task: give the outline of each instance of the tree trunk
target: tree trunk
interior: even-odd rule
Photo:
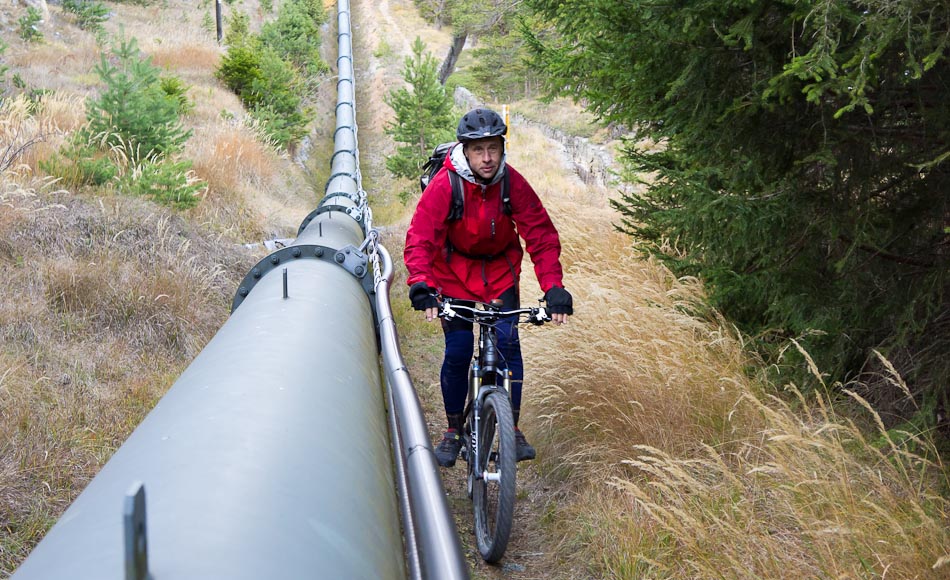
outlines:
[[[435,25],[437,30],[441,30],[443,23],[443,16],[445,13],[446,8],[445,5],[445,0],[440,0],[438,7],[436,11]]]
[[[447,55],[439,70],[439,82],[444,86],[447,79],[454,70],[467,38],[467,33],[463,31],[457,34],[453,35],[452,42]]]

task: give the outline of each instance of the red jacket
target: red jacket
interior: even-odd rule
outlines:
[[[519,236],[525,240],[525,247],[531,258],[543,293],[553,286],[562,286],[563,273],[559,259],[561,248],[557,231],[537,195],[522,175],[509,166],[502,168],[510,173],[510,216],[503,212],[500,179],[488,186],[469,181],[471,170],[463,171],[464,204],[462,219],[447,222],[451,200],[451,185],[447,170],[455,170],[451,155],[447,155],[442,169],[437,173],[421,196],[407,232],[404,259],[408,272],[407,284],[423,281],[447,296],[486,302],[499,297],[504,291],[519,283],[523,253]]]

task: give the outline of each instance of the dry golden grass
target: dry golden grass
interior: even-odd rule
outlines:
[[[206,123],[197,127],[193,137],[186,146],[185,155],[192,160],[194,173],[208,184],[208,191],[202,203],[191,212],[195,218],[244,240],[257,241],[265,237],[277,235],[283,237],[295,235],[296,227],[308,211],[305,201],[299,192],[306,189],[284,169],[287,160],[272,147],[261,142],[251,129],[237,124],[218,124]]]
[[[194,42],[180,45],[170,44],[166,41],[150,49],[149,53],[152,57],[152,63],[162,68],[175,70],[178,75],[186,80],[201,80],[205,82],[212,79],[220,61],[223,51],[213,40],[207,41],[199,44]]]
[[[45,159],[61,145],[66,134],[80,126],[84,121],[84,103],[82,99],[68,94],[54,93],[39,97],[34,103],[22,96],[7,99],[0,103],[0,169],[9,168],[30,172],[38,166],[39,161]]]
[[[527,119],[561,130],[568,134],[589,138],[596,142],[603,142],[609,139],[608,131],[603,125],[595,122],[595,117],[580,106],[565,98],[558,98],[549,102],[543,103],[534,99],[524,99],[510,104],[511,109]]]
[[[4,56],[4,62],[23,79],[26,86],[43,88],[52,91],[84,96],[92,94],[92,89],[98,81],[96,75],[91,72],[99,60],[99,50],[91,36],[72,33],[54,41],[48,41],[38,46],[25,46],[10,42],[11,47]]]

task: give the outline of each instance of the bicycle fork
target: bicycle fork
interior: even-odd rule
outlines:
[[[479,445],[487,442],[480,442],[479,437],[481,425],[481,413],[483,404],[489,393],[501,391],[509,397],[511,378],[511,373],[507,368],[496,371],[496,377],[501,377],[501,386],[494,385],[483,388],[483,372],[476,360],[470,369],[469,386],[469,400],[471,405],[470,435],[470,457],[466,457],[471,466],[472,472],[477,480],[483,479],[493,482],[499,481],[502,475],[499,471],[489,472],[486,465],[482,465],[482,458],[479,452]],[[491,460],[490,456],[485,458]]]

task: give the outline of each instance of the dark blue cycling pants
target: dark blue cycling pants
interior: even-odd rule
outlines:
[[[468,370],[473,356],[475,336],[472,323],[455,318],[451,320],[442,319],[442,327],[445,339],[445,353],[440,378],[445,410],[447,415],[463,413],[468,389]],[[512,407],[516,417],[520,409],[524,370],[518,329],[514,319],[508,319],[497,324],[498,351],[502,362],[502,367],[506,365],[511,374],[511,393]],[[510,288],[499,297],[503,302],[502,308],[506,310],[519,308],[517,293],[515,288]]]

